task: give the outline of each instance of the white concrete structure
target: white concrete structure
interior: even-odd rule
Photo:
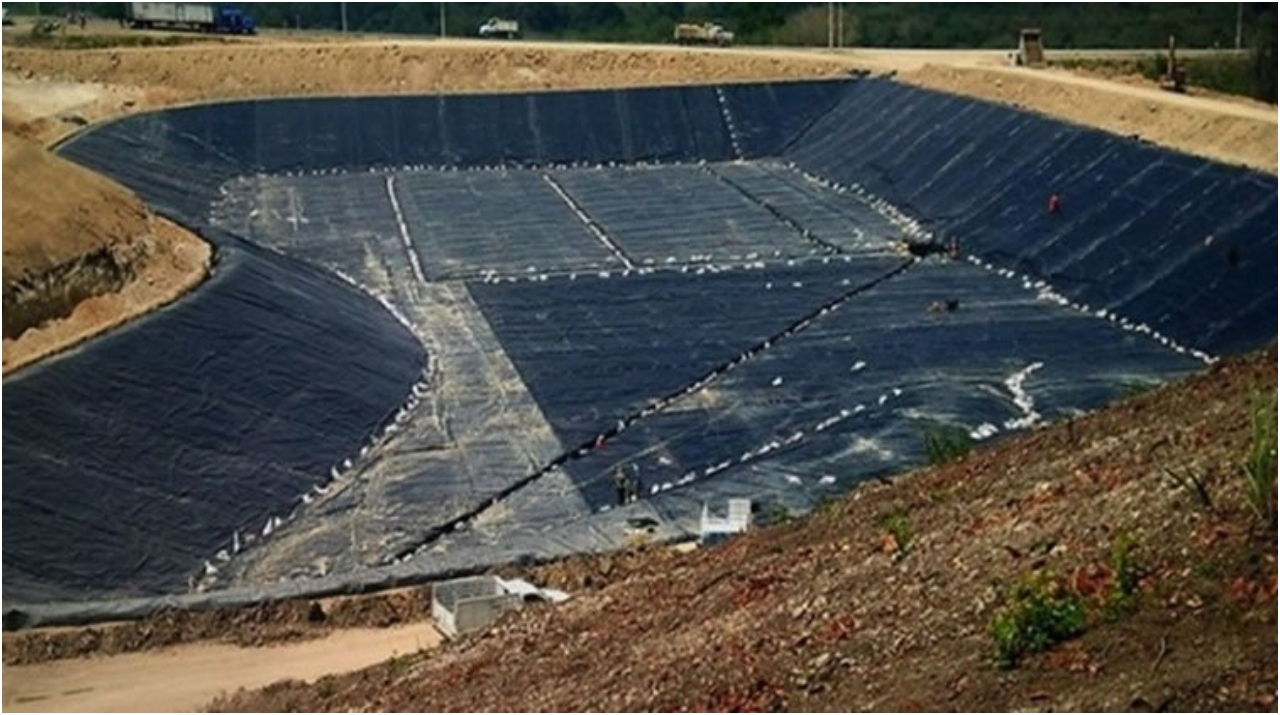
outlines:
[[[750,499],[728,499],[728,517],[721,517],[712,515],[707,505],[703,504],[701,519],[701,543],[705,544],[716,543],[725,539],[732,535],[749,529],[752,523],[752,503]]]
[[[554,589],[543,589],[521,579],[505,580],[495,576],[482,576],[462,578],[436,584],[432,588],[432,615],[441,631],[447,636],[451,637],[484,628],[509,611],[519,609],[525,602],[542,601],[557,603],[568,599],[568,594]]]

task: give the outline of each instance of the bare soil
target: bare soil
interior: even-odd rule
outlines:
[[[6,129],[4,133],[3,297],[4,309],[3,374],[10,372],[90,338],[177,298],[203,279],[211,261],[211,247],[182,228],[153,216],[131,191],[61,159]]]
[[[1205,373],[1067,423],[1005,440],[949,465],[904,476],[890,485],[868,485],[808,519],[751,533],[725,545],[618,569],[615,580],[592,575],[569,603],[512,614],[489,632],[452,642],[440,652],[308,684],[283,683],[218,699],[213,708],[227,711],[458,710],[805,710],[1275,710],[1276,675],[1276,530],[1256,519],[1245,502],[1240,465],[1249,443],[1249,405],[1259,393],[1275,395],[1275,347],[1247,358],[1226,360]],[[1089,604],[1085,632],[1008,670],[997,668],[989,626],[1015,585],[1034,574],[1051,577]],[[1198,474],[1212,505],[1167,477],[1165,468]],[[1113,596],[1124,573],[1136,578],[1130,600]],[[1133,544],[1125,563],[1114,554],[1124,540]],[[889,530],[887,516],[900,515],[907,529]]]
[[[1272,173],[1277,171],[1277,109],[1273,106],[1241,99],[1224,100],[1220,97],[1185,95],[1161,91],[1149,82],[1144,85],[1132,79],[1120,82],[1058,70],[1036,70],[1006,67],[955,67],[928,65],[900,76],[903,80],[921,86],[991,100],[1212,159]]]
[[[66,51],[4,48],[4,69],[19,76],[142,87],[164,87],[188,101],[231,98],[339,94],[363,95],[378,94],[534,90],[660,85],[836,76],[846,73],[854,64],[838,57],[794,53],[781,57],[755,51],[556,44],[467,41],[382,40],[345,43],[288,42],[227,46],[196,45],[161,49],[127,48],[70,52]]]
[[[110,658],[96,658],[5,668],[4,709],[9,712],[193,712],[214,697],[237,688],[261,686],[284,678],[310,680],[336,673],[347,672],[382,662],[394,662],[403,656],[436,647],[441,635],[428,623],[379,629],[351,629],[332,633],[313,641],[257,649],[205,643]]]

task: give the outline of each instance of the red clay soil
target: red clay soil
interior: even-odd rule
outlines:
[[[308,685],[288,682],[214,701],[215,710],[356,710],[469,711],[518,710],[1276,710],[1276,529],[1249,508],[1241,466],[1251,441],[1251,407],[1259,396],[1275,400],[1276,347],[1246,358],[1226,360],[1200,375],[1081,418],[1002,441],[951,464],[865,487],[804,520],[755,531],[720,547],[623,563],[605,573],[588,558],[576,562],[589,571],[549,579],[582,587],[568,603],[515,613],[486,633],[452,642],[439,652],[419,655]],[[1015,585],[1034,579],[1085,609],[1083,632],[1044,652],[1025,655],[1012,669],[997,666],[991,624],[1007,608]],[[1275,508],[1274,474],[1268,503]],[[1202,497],[1186,475],[1203,484]]]

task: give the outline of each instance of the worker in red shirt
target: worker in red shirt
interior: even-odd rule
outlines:
[[[1048,212],[1052,215],[1058,215],[1061,211],[1061,198],[1057,193],[1053,193],[1049,196],[1048,203]]]

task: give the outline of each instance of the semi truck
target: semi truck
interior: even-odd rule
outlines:
[[[483,38],[499,38],[514,39],[518,38],[520,34],[519,23],[515,20],[499,19],[501,18],[491,18],[481,25],[478,31],[479,36]]]
[[[674,38],[677,44],[686,45],[714,45],[722,47],[726,47],[732,44],[734,39],[734,33],[726,30],[721,25],[709,22],[700,24],[684,23],[676,24],[674,32]]]
[[[203,3],[152,3],[126,3],[125,16],[129,27],[136,29],[162,28],[228,34],[256,34],[255,22],[251,16],[234,7]]]

